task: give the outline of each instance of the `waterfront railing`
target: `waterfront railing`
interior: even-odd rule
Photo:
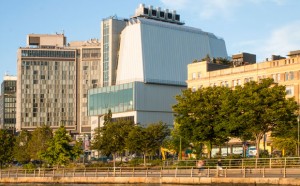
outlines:
[[[9,168],[0,170],[0,178],[37,177],[220,177],[218,176],[244,178],[253,177],[251,178],[259,177],[282,177],[284,178],[289,177],[293,178],[300,177],[300,158],[296,157],[292,158],[266,158],[254,159],[256,158],[248,159],[222,159],[223,170],[218,170],[216,167],[216,159],[205,160],[205,165],[200,172],[196,166],[196,160],[187,160],[183,161],[173,160],[164,161],[162,166],[132,167],[114,167],[80,168],[44,168],[28,169],[16,168],[18,169]]]
[[[96,168],[74,169],[47,169],[43,168],[37,169],[5,169],[0,171],[0,178],[36,177],[220,177],[218,176],[227,177],[235,177],[239,178],[254,177],[284,177],[282,178],[291,177],[300,177],[300,168],[251,168],[235,169],[224,167],[223,170],[218,170],[214,168],[204,167],[200,174],[195,167],[188,168],[176,167],[164,167],[166,168],[158,167],[148,167],[144,168],[136,167],[130,167],[132,168],[124,167],[108,168],[102,167],[104,168]]]

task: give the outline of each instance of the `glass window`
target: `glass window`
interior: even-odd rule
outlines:
[[[290,72],[290,74],[289,75],[291,76],[289,76],[290,80],[294,80],[294,72]]]
[[[286,94],[289,96],[294,96],[294,86],[286,86]]]
[[[198,72],[198,79],[202,78],[201,77],[201,72]]]
[[[196,72],[192,73],[192,78],[193,80],[196,79],[196,73],[194,73]]]

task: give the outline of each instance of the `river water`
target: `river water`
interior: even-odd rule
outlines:
[[[190,186],[192,185],[176,184],[100,184],[102,183],[96,184],[39,184],[35,183],[33,184],[0,184],[0,186],[38,186]],[[260,184],[232,184],[228,183],[230,184],[209,184],[207,185],[199,184],[199,186],[216,186],[214,185],[221,186],[256,186]],[[276,186],[271,184],[265,185],[267,184],[263,184],[260,186]],[[279,185],[282,186],[289,186],[287,185]]]

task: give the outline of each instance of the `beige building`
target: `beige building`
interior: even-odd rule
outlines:
[[[229,68],[221,69],[225,67],[220,65],[204,61],[200,62],[196,62],[188,65],[188,78],[187,83],[189,88],[196,90],[200,87],[219,86],[234,87],[238,85],[242,85],[247,82],[252,81],[258,81],[264,78],[272,78],[281,85],[285,85],[288,98],[294,96],[296,101],[300,104],[299,98],[300,68],[300,50],[296,51],[293,51],[289,53],[287,58],[283,58],[278,56],[273,56],[272,60],[253,64]],[[213,65],[216,68],[212,68]]]
[[[68,45],[68,47],[77,49],[77,79],[76,83],[78,87],[77,94],[77,122],[80,126],[78,132],[81,134],[90,134],[91,131],[90,118],[87,113],[87,107],[88,101],[87,94],[89,89],[96,88],[100,87],[100,81],[101,75],[100,71],[101,67],[101,44],[98,39],[91,39],[87,41],[71,42]]]
[[[238,85],[242,85],[247,82],[252,81],[259,81],[264,78],[273,78],[278,84],[286,86],[287,97],[295,97],[296,102],[300,103],[300,92],[299,88],[300,80],[300,50],[289,52],[286,58],[273,55],[271,60],[268,60],[264,62],[251,64],[254,61],[246,61],[250,59],[245,57],[244,53],[239,55],[235,55],[233,61],[235,60],[239,62],[239,64],[250,64],[236,67],[232,67],[211,63],[206,61],[196,62],[188,65],[188,78],[187,83],[189,88],[196,90],[201,87],[216,86],[224,86],[233,88]],[[221,148],[222,154],[231,153],[239,153],[243,152],[242,141],[238,139],[233,139],[229,142],[229,146]],[[270,134],[266,134],[265,143],[261,142],[260,148],[266,148],[270,153],[273,149],[270,145],[271,140]],[[212,156],[219,151],[219,148],[213,148]],[[255,148],[253,145],[249,148]]]
[[[90,123],[87,114],[87,89],[97,87],[100,81],[100,78],[97,72],[100,67],[100,48],[100,43],[96,40],[92,40],[85,42],[74,42],[70,44],[66,45],[66,37],[62,34],[55,34],[51,35],[43,34],[31,34],[27,36],[27,47],[19,47],[18,54],[17,67],[18,71],[17,86],[17,95],[16,130],[26,129],[30,131],[39,126],[48,125],[54,129],[63,124],[66,128],[74,133],[86,132],[87,134],[90,130]]]

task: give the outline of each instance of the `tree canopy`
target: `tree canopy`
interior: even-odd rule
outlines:
[[[126,141],[126,145],[129,151],[141,153],[144,155],[144,165],[146,165],[146,156],[152,154],[153,154],[161,147],[163,142],[168,135],[170,134],[170,130],[166,124],[162,122],[157,122],[159,123],[154,123],[150,124],[145,128],[144,128],[140,126],[136,126],[128,135],[128,137]]]
[[[237,86],[234,92],[237,96],[236,111],[234,114],[235,118],[233,124],[242,126],[241,137],[253,139],[256,141],[257,157],[259,157],[259,147],[260,141],[265,134],[272,131],[275,131],[276,128],[284,128],[295,123],[296,119],[296,113],[298,106],[294,99],[295,98],[286,98],[285,86],[279,85],[272,80],[274,79],[264,79],[259,82],[251,81],[242,86]]]
[[[15,144],[14,147],[14,157],[18,162],[23,163],[29,162],[31,160],[28,145],[31,138],[31,136],[30,132],[26,131],[27,130],[22,130],[16,138]]]
[[[112,154],[115,161],[116,155],[116,153],[124,151],[126,146],[125,144],[126,138],[127,138],[129,133],[132,129],[134,125],[133,121],[127,120],[118,120],[114,122],[113,122],[108,119],[107,118],[105,125],[95,130],[95,134],[93,139],[91,148],[95,150],[99,150],[102,154],[106,154],[107,155]]]
[[[296,117],[297,104],[293,98],[286,98],[285,86],[278,85],[271,79],[264,79],[259,82],[250,81],[242,86],[237,86],[232,90],[225,87],[211,87],[201,88],[194,92],[190,89],[182,91],[182,95],[176,96],[177,102],[173,107],[175,114],[175,120],[179,126],[180,135],[194,142],[203,142],[207,144],[210,158],[210,149],[212,145],[220,145],[229,140],[230,137],[238,137],[243,140],[255,140],[257,151],[257,157],[259,157],[259,145],[260,141],[265,134],[271,131],[283,131],[287,128],[292,128],[295,123]]]
[[[28,145],[28,149],[31,159],[38,160],[40,159],[40,154],[46,151],[47,147],[48,149],[49,141],[53,138],[52,129],[48,126],[43,126],[35,129],[32,133],[32,135]]]
[[[78,157],[83,152],[78,150],[78,145],[74,145],[76,149],[70,144],[72,140],[70,136],[67,132],[64,126],[60,126],[55,132],[55,134],[53,138],[48,142],[48,147],[42,154],[41,152],[41,157],[45,160],[50,164],[59,166],[68,164],[71,160]]]
[[[198,141],[205,143],[208,148],[208,155],[210,158],[210,154],[212,145],[220,145],[229,140],[230,135],[228,130],[229,120],[228,105],[228,101],[230,97],[231,91],[229,88],[223,87],[209,87],[205,88],[201,88],[194,92],[190,89],[184,90],[181,95],[176,96],[177,104],[172,107],[175,113],[175,122],[178,123],[179,131],[180,135],[185,138],[191,141],[197,142]]]
[[[13,135],[6,130],[2,129],[0,129],[0,168],[2,169],[3,164],[6,163],[11,162],[13,159],[13,148],[15,139]]]

